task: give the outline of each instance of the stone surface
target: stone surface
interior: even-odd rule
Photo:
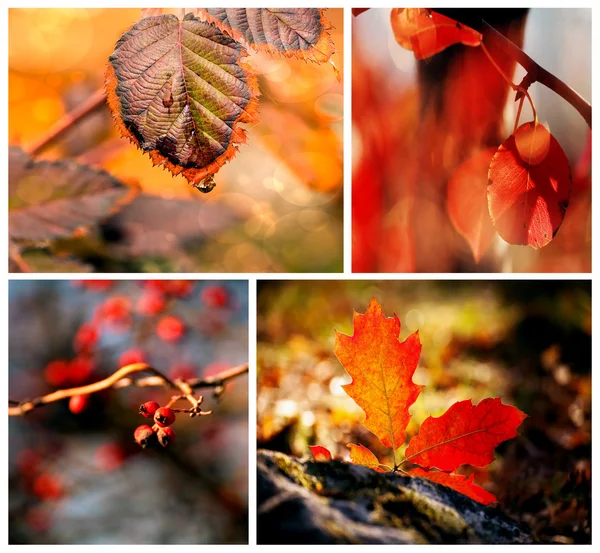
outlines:
[[[356,543],[377,544],[466,543],[531,543],[532,539],[525,529],[503,514],[499,508],[486,507],[450,489],[426,480],[393,474],[382,474],[367,468],[338,461],[323,462],[301,461],[282,453],[260,450],[257,461],[258,544],[343,544]]]

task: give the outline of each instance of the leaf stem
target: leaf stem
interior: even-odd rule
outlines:
[[[511,41],[482,19],[484,41],[494,45],[518,63],[527,71],[527,75],[519,88],[512,88],[519,91],[515,100],[521,99],[519,94],[524,94],[529,86],[537,81],[556,93],[564,99],[576,109],[585,120],[589,127],[592,128],[592,105],[565,83],[542,67]],[[482,40],[482,48],[486,51]]]
[[[104,105],[105,105],[105,95],[104,91],[101,87],[91,96],[87,100],[70,112],[66,114],[60,119],[35,142],[23,149],[32,156],[40,153],[51,145],[57,140],[63,136],[66,132],[83,119]]]

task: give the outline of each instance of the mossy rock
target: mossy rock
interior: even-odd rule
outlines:
[[[379,473],[367,468],[338,461],[322,462],[302,461],[278,452],[260,450],[257,458],[258,544],[348,544],[352,543],[373,544],[378,543],[403,544],[452,543],[531,543],[532,539],[525,529],[503,514],[499,508],[486,507],[453,490],[421,478]]]

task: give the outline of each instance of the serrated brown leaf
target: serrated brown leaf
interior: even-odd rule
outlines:
[[[256,75],[241,60],[246,54],[244,48],[213,25],[200,21],[190,13],[182,21],[174,15],[166,14],[144,18],[123,34],[109,59],[106,81],[108,102],[121,132],[151,157],[153,163],[163,165],[175,175],[181,174],[191,183],[202,191],[210,191],[214,185],[211,178],[237,152],[237,145],[246,142],[246,134],[239,124],[257,121],[258,89]]]
[[[527,416],[515,407],[503,404],[499,398],[488,398],[473,406],[471,400],[460,401],[454,404],[441,417],[428,417],[421,426],[418,435],[411,440],[406,450],[406,460],[426,468],[434,467],[443,471],[455,471],[460,465],[467,464],[480,467],[486,466],[494,460],[494,448],[504,441],[518,435],[517,429]]]
[[[18,147],[10,147],[9,152],[9,237],[13,240],[43,241],[72,236],[78,229],[90,227],[114,213],[124,204],[135,196],[136,191],[119,181],[103,170],[94,169],[70,160],[48,161],[36,161]]]
[[[402,446],[405,440],[405,430],[410,419],[409,408],[414,403],[423,387],[414,383],[412,378],[418,365],[421,348],[418,331],[411,335],[403,342],[399,342],[400,322],[397,316],[386,319],[378,302],[373,297],[365,314],[354,313],[354,336],[349,336],[336,332],[335,354],[344,368],[352,378],[352,382],[344,387],[347,394],[362,408],[366,415],[365,427],[375,434],[383,445],[394,450]]]
[[[485,505],[497,502],[497,498],[492,494],[483,488],[474,483],[474,476],[467,477],[459,474],[434,471],[427,471],[420,468],[416,468],[409,471],[410,475],[427,479],[450,488],[479,502]]]
[[[294,57],[319,63],[327,62],[336,50],[328,31],[332,28],[331,23],[326,19],[323,8],[200,8],[195,11],[200,18],[214,24],[223,32],[253,49],[287,57]]]

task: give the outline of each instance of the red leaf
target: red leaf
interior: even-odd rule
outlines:
[[[328,461],[332,459],[332,455],[328,449],[322,446],[309,446],[315,460],[316,461]]]
[[[571,187],[571,174],[567,158],[557,141],[542,125],[530,122],[524,124],[501,145],[491,161],[488,176],[488,203],[490,216],[500,236],[510,244],[521,245],[529,245],[535,248],[540,248],[548,244],[554,237],[562,222],[569,202]]]
[[[380,467],[379,461],[373,452],[371,452],[367,447],[350,443],[346,446],[350,449],[350,456],[353,463],[371,468],[379,472],[384,472],[383,468]]]
[[[486,466],[494,460],[493,452],[496,446],[502,442],[518,435],[517,428],[527,416],[515,407],[502,404],[499,398],[487,398],[474,407],[469,399],[455,403],[440,417],[429,417],[423,422],[418,435],[411,440],[406,450],[406,460],[426,468],[434,467],[444,471],[454,471],[463,463],[481,467]]]
[[[456,231],[467,240],[473,254],[474,260],[478,263],[491,243],[496,233],[490,218],[487,203],[487,172],[492,158],[497,148],[488,148],[470,158],[459,166],[454,172],[448,184],[447,197],[447,208],[450,219]]]
[[[469,46],[480,46],[482,38],[481,34],[469,27],[429,9],[421,8],[393,8],[391,14],[391,22],[396,40],[403,48],[413,51],[417,59],[426,59],[442,51],[452,45],[460,43]]]
[[[414,403],[423,387],[413,383],[412,378],[418,365],[421,349],[418,332],[411,335],[402,344],[398,341],[400,322],[397,316],[387,318],[383,316],[382,308],[373,297],[365,314],[354,313],[354,334],[351,338],[336,331],[335,355],[352,378],[352,382],[344,387],[345,391],[364,411],[366,415],[364,426],[376,435],[383,445],[394,450],[400,447],[405,442],[405,429],[410,419],[409,408]]]
[[[453,489],[458,492],[469,497],[474,500],[486,505],[497,502],[497,498],[492,494],[474,483],[474,479],[473,475],[469,478],[463,475],[451,473],[426,471],[420,468],[416,468],[409,471],[409,475],[425,478],[432,481]]]

